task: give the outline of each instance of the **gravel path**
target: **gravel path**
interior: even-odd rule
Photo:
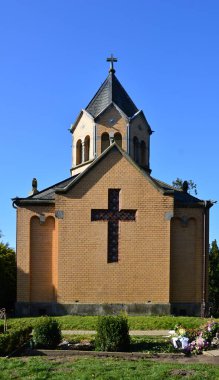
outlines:
[[[129,333],[130,335],[135,336],[168,336],[170,335],[168,330],[130,330]],[[96,331],[94,330],[62,330],[63,335],[92,335],[96,334]]]

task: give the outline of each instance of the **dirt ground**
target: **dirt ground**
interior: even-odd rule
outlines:
[[[28,349],[18,355],[21,359],[21,356],[25,361],[31,356],[42,356],[46,357],[50,360],[61,361],[73,361],[79,358],[86,357],[107,358],[107,357],[118,358],[126,360],[142,360],[140,359],[150,360],[156,362],[186,364],[210,364],[219,365],[219,356],[208,356],[204,354],[187,356],[183,354],[155,354],[153,355],[141,353],[112,352],[114,353],[104,352],[98,352],[90,351],[88,352],[72,350],[30,350]]]

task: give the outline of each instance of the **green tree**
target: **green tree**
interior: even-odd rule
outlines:
[[[212,309],[212,313],[215,317],[219,315],[219,250],[216,239],[211,244],[210,248],[209,257],[209,302]]]
[[[197,186],[194,182],[193,180],[187,180],[188,186],[188,191],[191,195],[192,192],[194,195],[197,195]],[[175,181],[172,181],[172,184],[174,188],[181,190],[183,189],[183,185],[184,181],[182,179],[178,178],[177,177]]]
[[[8,243],[4,243],[0,241],[0,308],[4,307],[8,310],[14,308],[14,304],[16,300],[16,264],[15,251],[11,248],[10,248]],[[1,231],[0,230],[0,240],[2,236]]]

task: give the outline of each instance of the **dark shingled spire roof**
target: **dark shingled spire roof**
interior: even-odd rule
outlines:
[[[126,116],[131,117],[138,111],[138,109],[133,102],[121,84],[116,77],[113,71],[110,71],[108,76],[95,95],[86,108],[86,111],[90,113],[94,118],[96,117],[113,102],[124,112]]]

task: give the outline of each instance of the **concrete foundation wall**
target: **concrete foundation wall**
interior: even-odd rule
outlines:
[[[65,315],[103,315],[118,314],[123,311],[130,315],[170,315],[170,304],[83,304],[79,303],[71,304],[49,303],[36,303],[18,302],[16,305],[16,316],[29,316],[50,315],[54,315],[58,316]]]
[[[16,305],[16,316],[28,316],[51,315],[55,316],[70,315],[103,315],[118,314],[123,311],[132,316],[149,315],[176,315],[199,316],[201,315],[201,303],[195,303],[151,304],[83,304],[79,303],[71,304],[49,303],[38,303],[18,302]]]

